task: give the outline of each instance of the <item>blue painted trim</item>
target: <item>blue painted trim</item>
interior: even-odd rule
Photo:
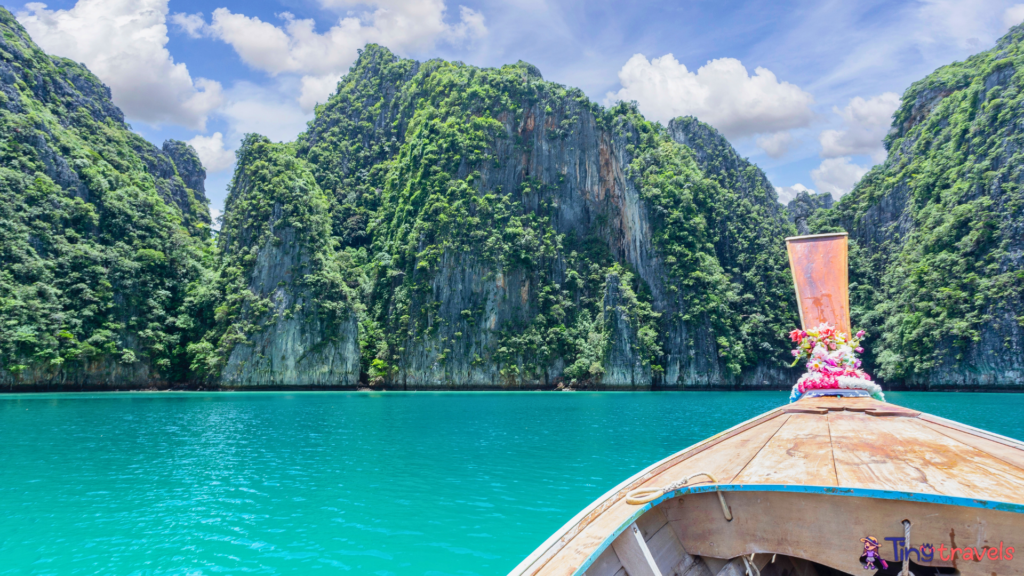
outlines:
[[[640,507],[602,543],[574,573],[574,576],[581,576],[611,544],[616,538],[641,516],[655,506],[668,499],[690,494],[710,493],[718,491],[725,492],[775,492],[805,494],[815,494],[937,504],[1024,514],[1024,504],[911,492],[827,486],[787,485],[753,484],[749,485],[739,484],[708,484],[681,489],[664,495],[655,500]]]

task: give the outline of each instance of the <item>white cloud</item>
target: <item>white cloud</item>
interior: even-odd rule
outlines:
[[[950,43],[972,52],[992,45],[998,36],[1005,32],[1006,28],[1000,28],[1000,14],[1006,20],[1008,11],[1002,10],[1003,2],[998,0],[921,0],[917,5],[917,21],[909,33],[919,45],[930,45],[942,43]]]
[[[303,76],[301,79],[301,91],[298,102],[302,110],[307,111],[313,110],[318,103],[325,102],[327,97],[334,92],[340,78],[338,74],[331,73],[321,76]]]
[[[192,79],[184,63],[176,63],[166,48],[168,40],[166,22],[168,0],[79,0],[74,7],[66,10],[48,10],[43,3],[29,3],[16,16],[38,44],[48,52],[83,62],[111,89],[113,100],[129,118],[152,124],[171,123],[195,129],[204,129],[208,114],[222,103],[222,89],[218,82],[201,78]]]
[[[1007,8],[1004,12],[1002,19],[1004,25],[1008,28],[1024,22],[1024,4],[1017,4]]]
[[[324,33],[316,33],[314,20],[297,18],[287,11],[278,15],[282,22],[281,26],[223,8],[214,9],[210,23],[206,24],[201,15],[175,15],[175,22],[187,33],[202,33],[219,39],[230,45],[247,65],[274,76],[287,73],[303,75],[300,103],[304,111],[311,111],[317,102],[324,102],[334,89],[338,80],[358,57],[358,50],[368,43],[379,43],[401,54],[430,49],[439,41],[457,45],[481,37],[488,33],[482,13],[460,5],[460,20],[454,24],[445,23],[446,6],[443,0],[379,0],[368,2],[350,2],[346,0],[324,0],[320,2],[326,8],[349,8],[368,4],[375,9],[371,12],[349,14]]]
[[[812,195],[816,193],[815,190],[805,187],[802,183],[797,183],[791,186],[779,187],[775,187],[779,202],[786,204],[797,196],[798,193],[802,192],[806,192]]]
[[[210,213],[212,224],[212,229],[220,231],[221,227],[221,221],[218,219],[222,216],[223,212],[216,208],[210,208]]]
[[[882,142],[891,125],[893,112],[899,107],[900,97],[896,93],[887,92],[866,100],[861,97],[854,97],[847,106],[842,109],[833,106],[833,111],[843,119],[844,130],[825,130],[819,136],[823,156],[827,158],[856,155],[870,155],[876,163],[885,160],[886,152]]]
[[[853,164],[849,157],[824,159],[819,167],[811,171],[811,176],[820,191],[831,193],[836,200],[851,190],[858,181],[868,172],[868,168]]]
[[[692,115],[716,128],[729,138],[782,131],[808,125],[814,116],[810,107],[814,101],[812,96],[795,85],[777,79],[771,71],[759,66],[751,77],[739,59],[725,58],[710,61],[693,73],[670,54],[648,61],[644,55],[636,54],[626,62],[618,74],[622,88],[618,92],[606,94],[605,103],[636,100],[647,117],[664,122],[681,115]]]
[[[245,82],[238,82],[226,94],[226,102],[218,112],[228,121],[231,128],[227,138],[228,142],[239,142],[244,134],[254,132],[268,137],[273,141],[291,141],[306,128],[306,124],[313,116],[301,109],[296,101],[290,97],[296,92],[284,82],[275,87],[263,87]]]
[[[793,142],[793,137],[788,131],[784,131],[756,138],[756,144],[772,158],[780,158],[786,154]]]
[[[202,13],[190,14],[180,13],[176,13],[171,16],[171,21],[183,32],[193,38],[200,38],[206,31],[206,25]]]
[[[226,150],[224,144],[222,132],[216,132],[210,136],[198,135],[187,141],[196,151],[207,173],[221,172],[230,168],[235,164],[235,156],[233,151]]]

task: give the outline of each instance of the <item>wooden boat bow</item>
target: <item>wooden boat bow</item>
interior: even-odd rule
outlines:
[[[980,550],[1009,543],[1024,533],[1024,443],[924,413],[868,398],[805,398],[794,404],[775,409],[673,455],[636,474],[586,508],[510,573],[519,576],[585,574],[599,576],[610,555],[621,561],[613,543],[631,527],[661,523],[650,536],[659,538],[649,545],[668,559],[660,574],[669,575],[684,559],[703,558],[706,564],[756,554],[775,554],[812,561],[850,575],[864,572],[858,561],[860,538],[873,534],[881,538],[902,534],[902,519],[914,521],[915,541],[952,547],[970,545]],[[625,494],[638,488],[658,488],[699,472],[711,473],[719,483],[697,482],[642,506],[628,505]],[[1024,562],[1013,560],[965,562],[961,559],[956,568],[961,575],[1023,574]],[[723,492],[736,519],[726,522],[714,492]],[[957,562],[936,559],[921,565],[952,569]]]

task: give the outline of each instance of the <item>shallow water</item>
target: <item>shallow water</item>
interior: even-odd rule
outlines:
[[[648,464],[786,401],[786,392],[588,393],[422,393],[137,393],[0,395],[0,574],[227,574],[337,573],[395,575],[488,575],[505,573],[589,502]],[[1024,438],[1024,394],[891,393],[889,400],[1016,438]]]

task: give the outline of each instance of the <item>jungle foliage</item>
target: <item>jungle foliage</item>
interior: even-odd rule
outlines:
[[[203,259],[209,255],[210,216],[204,194],[186,187],[171,156],[184,157],[181,149],[167,155],[131,131],[109,99],[109,90],[85,68],[67,59],[48,56],[35,46],[9,12],[0,8],[0,279],[0,369],[10,374],[33,372],[36,379],[65,380],[89,366],[107,366],[108,373],[120,365],[148,370],[151,378],[178,381],[189,378],[185,348],[197,325],[184,308],[190,285],[203,275]]]
[[[819,212],[811,223],[815,231],[849,230],[853,238],[851,286],[853,313],[878,338],[872,350],[878,376],[892,380],[926,376],[946,363],[962,361],[987,333],[1013,333],[1009,327],[999,327],[1001,322],[1024,323],[1021,295],[1024,288],[1021,254],[1024,243],[1024,133],[1021,112],[1024,108],[1024,27],[1014,27],[993,49],[941,68],[905,91],[885,143],[889,153],[887,160],[874,168],[831,210]],[[1008,339],[993,352],[1016,353]]]

